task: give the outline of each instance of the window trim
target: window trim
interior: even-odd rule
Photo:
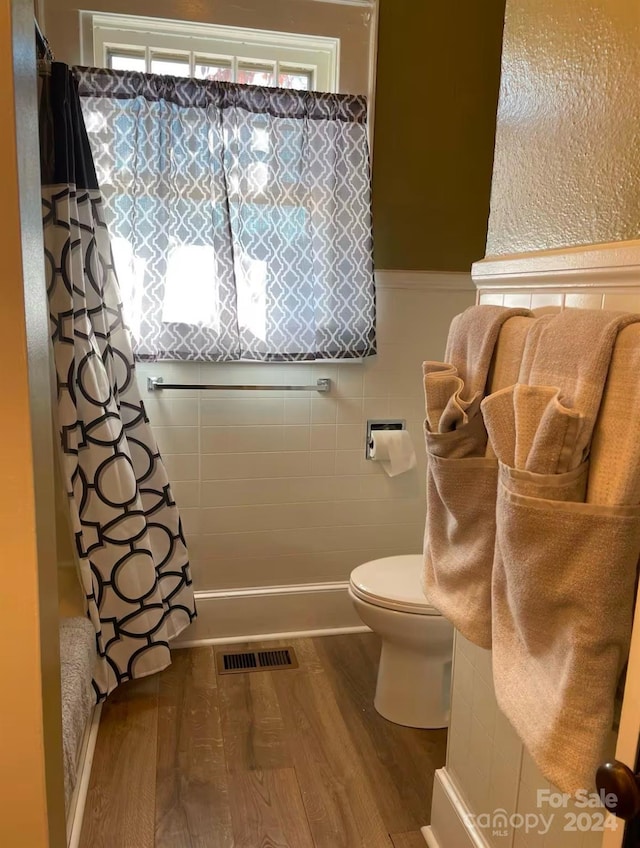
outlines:
[[[194,24],[182,21],[116,14],[82,12],[82,42],[81,59],[83,63],[105,66],[108,52],[140,52],[144,47],[146,56],[151,52],[165,52],[177,55],[187,52],[202,56],[230,57],[229,47],[223,49],[223,44],[234,46],[234,64],[237,57],[246,61],[266,61],[275,59],[287,68],[298,65],[308,70],[314,69],[314,87],[322,91],[339,92],[340,42],[338,38],[286,33],[210,24]]]

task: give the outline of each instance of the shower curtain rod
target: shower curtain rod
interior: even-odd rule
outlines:
[[[331,391],[331,378],[318,378],[316,385],[244,385],[222,384],[187,384],[165,383],[162,377],[147,377],[147,390],[152,391],[167,389],[245,391],[300,391],[326,393]]]
[[[53,54],[49,45],[48,41],[44,35],[37,19],[34,16],[35,34],[36,38],[37,56],[38,60],[53,61]]]

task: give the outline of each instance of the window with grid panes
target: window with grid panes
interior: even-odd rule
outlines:
[[[94,64],[118,70],[128,70],[262,86],[279,87],[302,90],[336,91],[338,82],[338,43],[335,39],[199,24],[190,24],[120,15],[104,15],[92,14]]]

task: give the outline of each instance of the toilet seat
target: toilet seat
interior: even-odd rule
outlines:
[[[428,603],[422,590],[421,579],[423,556],[418,554],[388,557],[367,562],[355,568],[351,573],[350,586],[352,593],[363,601],[382,608],[407,613],[430,616],[441,616],[440,612]]]

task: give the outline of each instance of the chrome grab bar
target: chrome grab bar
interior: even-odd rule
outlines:
[[[298,391],[326,393],[331,392],[331,378],[319,378],[315,385],[255,385],[221,384],[189,384],[165,383],[162,377],[147,377],[147,391],[159,391],[165,389],[208,390],[243,391]]]

